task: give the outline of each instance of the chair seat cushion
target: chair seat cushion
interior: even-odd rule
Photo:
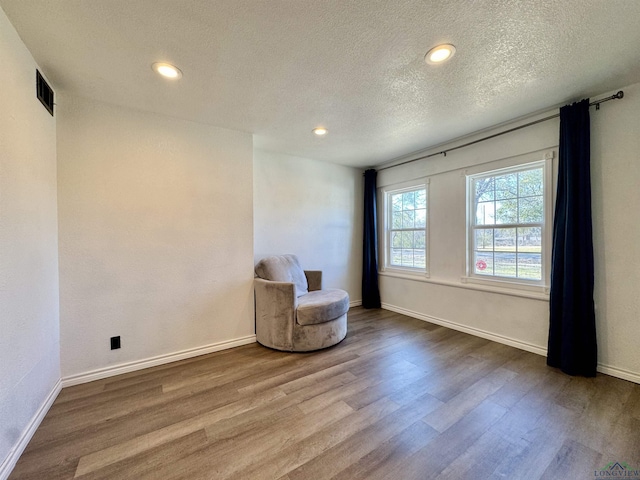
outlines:
[[[311,325],[328,322],[335,319],[348,312],[349,308],[349,297],[346,291],[338,289],[326,289],[324,290],[312,291],[298,298],[297,317],[297,323],[300,325]]]

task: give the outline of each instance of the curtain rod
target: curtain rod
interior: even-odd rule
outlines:
[[[460,145],[438,152],[430,154],[396,164],[377,169],[377,171],[385,170],[439,155],[442,155],[446,157],[447,153],[459,149],[469,146],[509,133],[531,126],[559,117],[560,113],[557,113],[513,128],[491,135]],[[622,99],[625,93],[621,90],[617,92],[617,93],[605,98],[591,102],[588,106],[596,106],[596,109],[599,110],[599,104],[616,99]]]

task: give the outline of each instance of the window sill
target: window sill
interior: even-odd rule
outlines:
[[[387,268],[380,271],[379,274],[385,276],[407,279],[415,281],[429,282],[429,272],[413,272],[396,269],[391,269]]]
[[[520,283],[513,281],[504,281],[493,279],[489,279],[467,276],[461,277],[461,282],[470,286],[502,293],[511,292],[515,294],[521,293],[526,294],[532,298],[542,298],[548,300],[550,290],[548,286],[522,283]]]
[[[477,281],[469,282],[469,277],[462,277],[460,283],[452,281],[429,278],[427,275],[415,275],[392,272],[387,271],[380,271],[379,275],[384,276],[422,282],[451,287],[512,296],[543,301],[549,301],[548,287],[538,286],[530,286],[526,289],[519,288],[513,284],[505,282],[493,282],[489,284],[484,281]],[[496,285],[503,283],[507,285]],[[533,287],[533,290],[528,289]]]

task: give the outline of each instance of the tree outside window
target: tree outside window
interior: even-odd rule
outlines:
[[[472,177],[470,184],[470,193],[473,200],[470,222],[471,234],[470,270],[472,275],[531,281],[543,281],[543,231],[545,226],[544,203],[544,164],[538,163],[517,169],[489,172]]]
[[[414,187],[407,189],[386,192],[386,198],[388,211],[387,216],[387,266],[408,269],[420,269],[426,271],[427,261],[427,192],[425,184],[418,188]]]

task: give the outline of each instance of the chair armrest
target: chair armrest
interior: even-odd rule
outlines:
[[[305,270],[304,272],[306,276],[308,284],[308,290],[311,291],[322,290],[322,271],[311,271]]]
[[[259,278],[254,278],[256,327],[256,335],[259,342],[268,345],[272,345],[282,349],[291,349],[297,304],[296,290],[294,283],[270,281]]]

